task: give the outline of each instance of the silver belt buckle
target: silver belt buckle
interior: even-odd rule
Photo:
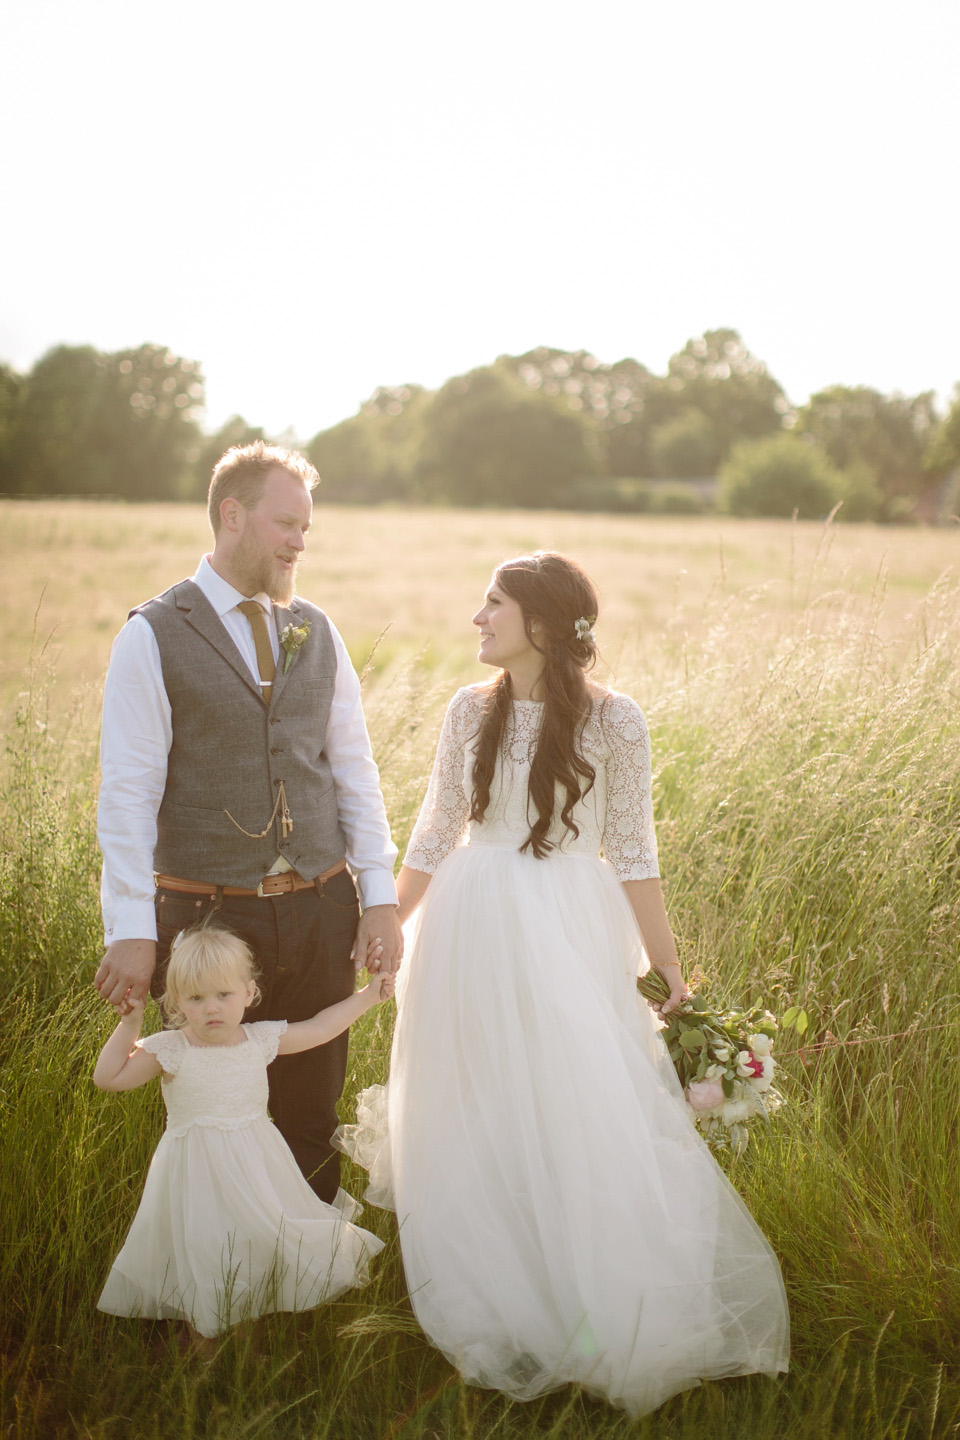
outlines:
[[[268,877],[264,877],[258,884],[256,891],[256,893],[259,898],[270,898],[263,889],[264,880]]]

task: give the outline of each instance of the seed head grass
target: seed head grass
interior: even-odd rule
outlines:
[[[949,575],[903,591],[861,571],[839,584],[832,535],[801,531],[785,526],[755,530],[754,574],[734,585],[721,557],[693,603],[680,594],[656,632],[622,623],[605,646],[615,684],[641,702],[652,729],[658,833],[668,906],[687,969],[718,999],[805,1009],[810,1029],[780,1032],[778,1082],[789,1102],[728,1172],[781,1259],[793,1320],[793,1364],[788,1377],[708,1383],[636,1422],[570,1387],[525,1406],[465,1385],[420,1333],[406,1292],[395,1217],[368,1206],[362,1222],[386,1241],[369,1286],[302,1316],[273,1315],[226,1333],[209,1365],[183,1353],[171,1333],[97,1312],[96,1298],[133,1215],[164,1120],[158,1086],[118,1095],[95,1092],[89,1075],[113,1020],[89,983],[102,951],[95,827],[98,669],[63,684],[41,639],[16,679],[0,772],[0,1423],[10,1440],[247,1440],[540,1440],[744,1440],[937,1440],[960,1432],[960,1223],[956,1171],[960,1093],[960,707],[955,669],[960,593]],[[365,678],[366,708],[393,831],[402,852],[425,790],[445,704],[455,686],[480,677],[470,651],[425,642],[402,625],[399,639],[376,650]],[[392,1006],[372,1009],[354,1027],[341,1118],[352,1120],[356,1090],[387,1078]],[[489,571],[487,545],[490,516],[452,519],[448,547],[485,545],[463,570]],[[183,544],[182,513],[155,506],[158,531],[146,551]],[[613,590],[621,572],[598,565],[600,530],[569,547]],[[559,543],[534,517],[513,517],[504,527],[517,542]],[[114,533],[105,507],[91,507],[105,555]],[[617,1177],[614,1157],[597,1180],[598,1205]],[[347,1162],[344,1187],[361,1195],[366,1177]],[[362,622],[371,644],[392,614],[385,600],[378,627]],[[687,531],[693,549],[705,540],[702,524]],[[28,626],[37,595],[22,601]]]

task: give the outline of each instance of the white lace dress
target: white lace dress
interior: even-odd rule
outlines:
[[[308,1309],[368,1279],[369,1259],[382,1248],[381,1240],[349,1222],[360,1207],[341,1191],[334,1206],[320,1200],[305,1181],[288,1146],[267,1115],[267,1064],[274,1059],[287,1021],[266,1021],[243,1025],[246,1041],[236,1046],[194,1046],[179,1030],[159,1032],[136,1043],[157,1057],[165,1073],[162,1085],[168,1124],[149,1167],[141,1203],[98,1302],[99,1309],[117,1315],[186,1320],[203,1336],[214,1337],[229,1325],[266,1312]]]
[[[650,790],[650,748],[645,718],[632,700],[616,693],[595,704],[584,731],[584,748],[597,771],[596,784],[574,812],[579,837],[554,826],[558,850],[542,861],[518,851],[529,830],[526,788],[542,710],[535,702],[516,702],[484,823],[468,822],[474,742],[482,700],[467,688],[449,706],[426,799],[405,858],[406,865],[433,875],[401,973],[389,1084],[361,1094],[356,1125],[341,1128],[341,1146],[372,1173],[368,1199],[396,1207],[408,1290],[421,1327],[467,1379],[524,1400],[572,1380],[634,1413],[644,1413],[702,1378],[784,1370],[788,1355],[788,1314],[778,1262],[761,1232],[693,1129],[655,1019],[636,991],[635,976],[646,965],[633,915],[619,881],[658,875]]]

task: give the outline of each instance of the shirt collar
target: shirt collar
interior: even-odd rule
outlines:
[[[210,563],[210,556],[204,554],[193,577],[193,581],[202,592],[220,619],[245,599],[254,598],[259,602],[269,617],[273,612],[273,605],[266,593],[261,592],[252,597],[246,597],[215,571]]]

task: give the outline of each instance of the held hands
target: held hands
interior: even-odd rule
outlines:
[[[394,997],[396,985],[396,972],[385,972],[374,974],[366,988],[371,994],[373,998],[373,1003],[379,1003]]]
[[[383,943],[379,936],[371,936],[368,941],[365,955],[358,954],[356,942],[352,954],[354,961],[355,968],[358,972],[365,968],[372,977],[381,973],[381,966],[383,951]],[[384,975],[392,972],[382,971]]]
[[[403,952],[403,936],[396,905],[369,906],[361,915],[352,952],[352,956],[356,969],[366,968],[371,975],[379,973],[395,973],[399,968]]]
[[[149,986],[156,963],[156,941],[143,939],[122,939],[112,943],[106,950],[94,979],[94,984],[103,999],[122,1017],[129,1013],[132,1004],[145,1005]]]
[[[128,1007],[119,1017],[118,1024],[130,1032],[131,1041],[139,1037],[145,1011],[145,1002],[140,999],[134,999],[129,995],[126,1003]]]

